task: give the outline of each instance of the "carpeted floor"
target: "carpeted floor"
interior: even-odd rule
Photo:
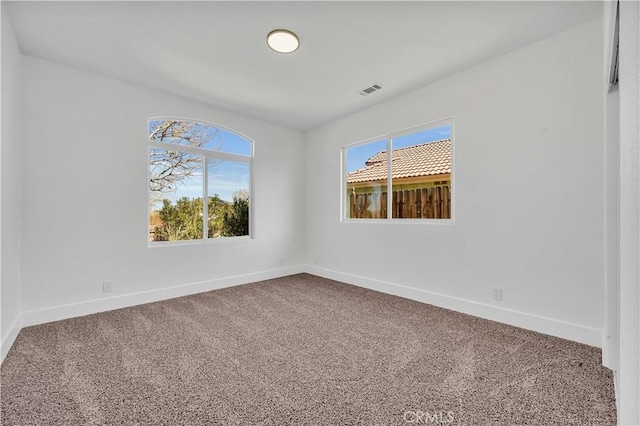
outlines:
[[[616,425],[612,372],[602,366],[599,349],[304,274],[26,328],[22,330],[1,368],[1,417],[3,425],[83,425],[106,424],[189,425],[399,425],[416,424],[491,425]]]

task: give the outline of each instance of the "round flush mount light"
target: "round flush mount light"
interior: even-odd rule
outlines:
[[[271,49],[277,52],[282,53],[289,53],[293,52],[297,50],[299,46],[299,41],[298,36],[294,33],[288,30],[282,29],[277,29],[270,32],[267,36],[267,43]]]

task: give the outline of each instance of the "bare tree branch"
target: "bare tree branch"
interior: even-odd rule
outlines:
[[[218,128],[187,121],[173,120],[164,120],[155,122],[155,126],[150,130],[150,140],[167,143],[167,149],[153,148],[149,149],[149,182],[152,201],[157,201],[162,199],[166,193],[173,191],[180,185],[184,185],[188,180],[202,169],[203,163],[201,157],[176,150],[171,150],[171,144],[179,146],[205,147],[212,150],[220,150],[223,140],[217,140]],[[211,145],[211,141],[216,141],[216,145]],[[216,165],[217,160],[212,163]],[[212,165],[211,160],[208,165]]]

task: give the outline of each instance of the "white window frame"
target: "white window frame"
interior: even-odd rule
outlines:
[[[342,146],[341,152],[340,207],[340,222],[349,224],[354,223],[377,224],[406,224],[413,225],[417,224],[434,225],[451,225],[455,224],[455,197],[456,193],[455,186],[455,121],[454,117],[444,118],[399,131],[370,138]],[[451,125],[451,169],[450,200],[451,217],[447,219],[403,218],[392,218],[392,213],[393,197],[387,195],[387,218],[374,219],[362,218],[347,218],[346,192],[347,190],[347,150],[350,148],[386,139],[387,144],[386,148],[387,152],[387,194],[390,194],[392,189],[392,164],[389,157],[392,151],[392,139],[426,130],[444,126]]]
[[[163,116],[148,118],[146,127],[147,153],[153,148],[158,149],[179,151],[203,157],[203,238],[191,240],[161,241],[149,241],[149,231],[151,212],[151,192],[149,188],[149,173],[147,173],[147,230],[146,237],[148,247],[172,247],[180,245],[219,243],[254,239],[254,213],[255,207],[254,196],[254,166],[253,168],[255,144],[254,140],[242,133],[206,120]],[[208,238],[208,163],[209,159],[217,159],[247,163],[249,167],[249,235],[213,238]],[[169,120],[186,121],[214,127],[234,134],[244,139],[250,143],[250,152],[249,156],[184,145],[152,141],[149,136],[149,122],[158,120]],[[147,160],[147,169],[150,164]]]

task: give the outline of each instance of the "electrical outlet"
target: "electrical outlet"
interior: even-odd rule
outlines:
[[[502,299],[502,288],[493,288],[492,291],[492,296],[493,300],[501,301]]]
[[[113,287],[112,286],[112,281],[103,281],[103,291],[104,293],[108,292],[112,292]]]
[[[280,265],[285,265],[285,258],[280,258]]]
[[[314,257],[314,264],[317,265],[319,264],[318,257]]]

